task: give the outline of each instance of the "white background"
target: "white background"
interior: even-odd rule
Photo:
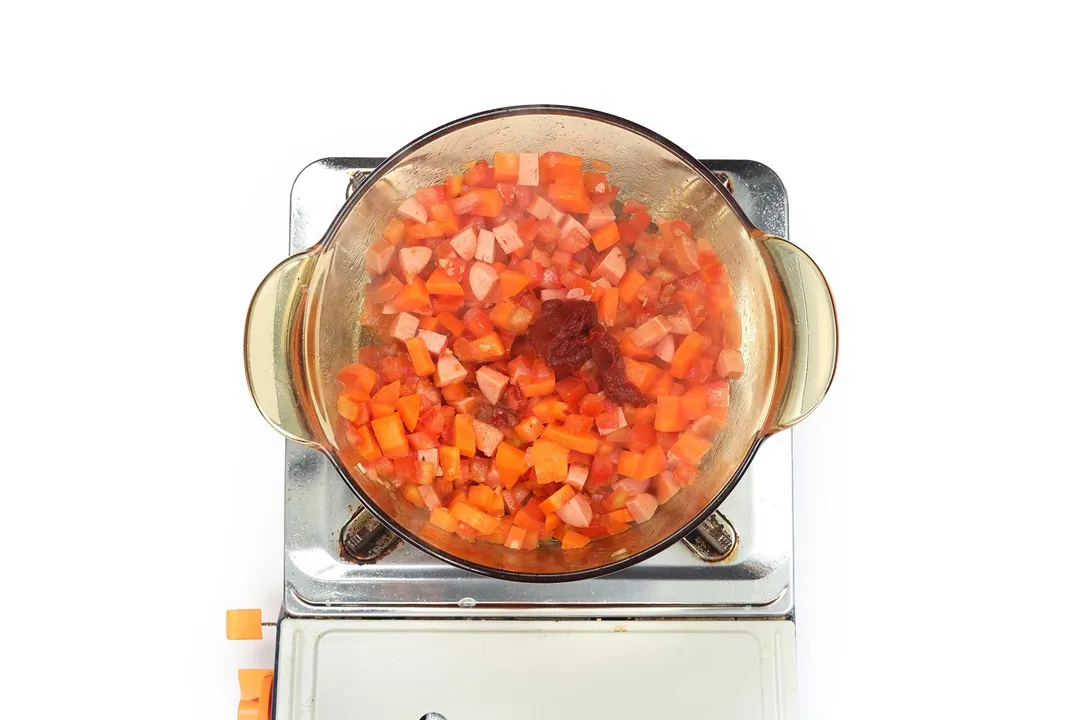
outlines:
[[[328,155],[385,155],[430,128],[473,111],[522,102],[554,102],[594,107],[641,122],[701,157],[757,158],[781,174],[791,199],[791,238],[817,259],[833,285],[841,321],[841,361],[833,392],[796,434],[796,518],[800,694],[803,718],[1077,717],[1078,640],[1075,614],[1077,465],[1077,66],[1075,19],[1042,3],[781,5],[659,2],[636,10],[625,3],[424,3],[415,1],[328,7],[266,3],[21,3],[0,20],[0,235],[4,241],[4,445],[0,580],[3,717],[228,718],[236,711],[235,668],[271,663],[271,643],[225,643],[224,609],[259,605],[273,618],[280,603],[283,441],[260,419],[247,394],[240,357],[246,301],[262,276],[286,251],[289,184],[306,162]],[[599,691],[624,692],[626,677]],[[549,679],[558,669],[522,668]]]

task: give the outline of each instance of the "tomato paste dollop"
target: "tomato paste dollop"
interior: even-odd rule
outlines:
[[[528,332],[528,339],[535,349],[558,375],[567,375],[577,370],[590,359],[595,361],[600,371],[601,382],[607,398],[614,402],[630,404],[636,407],[644,407],[649,401],[627,378],[625,363],[616,342],[603,326],[598,323],[597,304],[583,300],[548,300],[543,303],[540,315]]]

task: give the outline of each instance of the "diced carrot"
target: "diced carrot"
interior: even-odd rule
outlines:
[[[449,510],[444,507],[436,507],[431,510],[429,520],[431,524],[443,530],[453,533],[456,529],[458,524],[458,520],[452,516]]]
[[[540,439],[534,442],[531,453],[537,479],[537,483],[542,484],[565,481],[568,473],[568,464],[569,452],[567,448],[551,440]]]
[[[583,184],[577,185],[565,185],[552,183],[547,186],[547,194],[552,205],[565,212],[580,213],[588,213],[592,207],[592,202],[587,193]]]
[[[400,491],[403,497],[417,507],[425,508],[426,506],[416,484],[410,482],[402,485]]]
[[[567,484],[562,486],[540,504],[540,508],[545,514],[549,516],[572,499],[578,493],[572,486]]]
[[[462,199],[469,198],[479,198],[479,203],[470,212],[481,217],[496,217],[503,211],[504,199],[496,189],[490,188],[475,187],[463,196]]]
[[[601,296],[598,305],[598,319],[601,324],[607,327],[611,327],[615,324],[618,310],[619,294],[619,288],[603,288]]]
[[[406,226],[399,218],[393,218],[387,225],[383,233],[383,237],[392,245],[397,245],[406,239]]]
[[[531,530],[538,531],[544,528],[544,519],[539,519],[524,509],[520,509],[515,515],[513,520],[513,524],[526,530]]]
[[[626,329],[620,338],[620,352],[627,358],[645,361],[651,359],[654,355],[653,348],[643,348],[635,344],[631,338],[631,329]]]
[[[413,337],[405,343],[416,374],[422,377],[428,376],[435,373],[436,367],[432,359],[428,349],[421,337]]]
[[[708,413],[708,392],[704,386],[699,385],[690,388],[681,398],[683,410],[687,420],[692,421]]]
[[[465,325],[452,313],[444,311],[436,315],[436,319],[440,325],[450,332],[453,337],[459,336],[465,330]]]
[[[563,536],[561,546],[563,550],[570,550],[579,549],[584,547],[591,541],[588,537],[573,530],[567,530]]]
[[[457,447],[451,446],[443,446],[439,448],[439,461],[444,478],[448,480],[456,480],[462,476],[462,472],[460,456],[460,451]]]
[[[505,486],[510,489],[516,484],[518,480],[529,468],[523,451],[503,441],[498,447],[495,457],[495,466]]]
[[[428,316],[420,316],[418,319],[418,329],[433,331],[437,331],[439,328],[438,320],[434,317]]]
[[[679,432],[687,428],[687,422],[680,397],[672,395],[662,395],[657,398],[657,408],[654,426],[657,431],[664,432]]]
[[[506,540],[504,544],[507,548],[518,550],[522,549],[525,540],[526,532],[525,528],[518,526],[514,526],[508,530]]]
[[[602,252],[618,243],[620,239],[620,237],[616,223],[611,223],[592,232],[592,242],[597,252]]]
[[[435,472],[435,464],[429,461],[421,460],[417,462],[418,467],[417,482],[421,485],[430,485],[434,482]]]
[[[505,329],[509,329],[508,321],[516,306],[513,302],[504,302],[497,303],[490,313],[490,317],[492,322],[496,328]]]
[[[358,453],[367,461],[373,461],[383,456],[382,452],[377,444],[370,428],[366,426],[360,428],[355,432],[358,440],[354,445]]]
[[[541,437],[552,441],[568,449],[575,450],[587,454],[596,454],[599,444],[598,438],[590,432],[578,433],[569,432],[566,428],[555,425],[549,425]]]
[[[402,419],[403,423],[409,432],[413,432],[416,428],[419,419],[421,408],[421,397],[418,393],[402,397],[396,402],[396,407]]]
[[[631,358],[625,358],[626,378],[644,394],[660,376],[662,372],[659,368],[651,363],[638,361]]]
[[[642,455],[641,464],[639,468],[639,474],[635,479],[645,480],[654,477],[668,468],[667,454],[659,443],[648,447]]]
[[[677,348],[670,364],[670,372],[674,378],[684,378],[708,342],[705,337],[696,332],[690,332]]]
[[[508,270],[499,272],[499,289],[503,298],[511,298],[516,295],[527,287],[530,281],[528,276],[518,272]]]
[[[494,175],[496,182],[512,183],[516,184],[518,182],[519,170],[519,157],[517,153],[498,152],[494,152]]]
[[[618,464],[618,474],[630,477],[635,478],[639,475],[643,454],[629,451],[625,451],[620,454]]]
[[[389,458],[402,458],[409,454],[409,446],[401,419],[399,414],[395,412],[390,415],[372,420],[371,425],[383,453]]]
[[[361,404],[345,395],[339,395],[337,402],[337,412],[343,418],[351,422],[355,422],[359,417],[361,409]]]
[[[522,381],[520,385],[522,392],[525,397],[541,397],[550,394],[554,391],[556,380],[554,374],[544,378],[536,380],[530,378]]]
[[[453,279],[441,268],[435,268],[425,282],[426,289],[429,294],[440,295],[459,296],[463,297],[466,293],[460,283]]]
[[[624,303],[629,304],[637,298],[638,291],[646,282],[646,278],[638,271],[631,268],[626,271],[618,285],[619,299]]]
[[[370,405],[372,417],[377,418],[381,418],[393,414],[396,410],[395,403],[385,403],[372,401]]]
[[[446,177],[444,186],[446,199],[450,200],[459,196],[461,193],[463,185],[463,175],[457,174],[459,175],[450,175]]]
[[[494,533],[500,526],[498,519],[481,511],[467,502],[459,502],[451,508],[451,515],[455,518],[478,531],[482,535]]]
[[[456,382],[448,385],[442,388],[442,394],[445,400],[449,402],[454,402],[463,399],[469,395],[469,387],[463,382]]]
[[[669,371],[662,371],[660,375],[654,383],[650,386],[649,390],[645,392],[646,396],[654,400],[661,395],[672,394],[672,389],[674,385],[674,380]]]
[[[395,309],[404,312],[410,312],[430,307],[430,297],[423,281],[420,277],[415,277],[412,282],[404,287],[393,299],[391,303]]]
[[[461,455],[470,458],[475,456],[476,451],[475,436],[471,416],[460,414],[456,414],[454,420],[454,444],[459,450]]]
[[[336,379],[348,388],[354,388],[365,394],[369,393],[374,386],[378,378],[376,371],[367,366],[362,363],[353,363],[342,368]]]
[[[515,432],[520,439],[526,443],[530,443],[536,440],[540,435],[543,429],[543,426],[539,419],[534,416],[529,416],[515,427]]]
[[[671,453],[682,462],[696,468],[712,444],[691,430],[685,430],[671,448]]]
[[[401,382],[396,380],[384,386],[372,396],[372,402],[395,404],[400,397]]]
[[[533,408],[533,413],[541,422],[548,423],[565,420],[568,414],[568,408],[567,403],[551,398],[538,402]]]

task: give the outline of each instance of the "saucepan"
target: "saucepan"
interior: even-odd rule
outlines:
[[[823,399],[834,376],[837,354],[837,322],[832,295],[823,274],[807,254],[789,242],[756,229],[721,182],[687,152],[642,126],[601,112],[572,107],[531,105],[482,112],[444,125],[407,144],[373,171],[347,200],[319,243],[272,269],[252,297],[245,333],[245,362],[250,391],[262,415],[285,437],[323,452],[362,502],[379,520],[410,543],[453,565],[502,579],[537,582],[566,581],[593,577],[628,567],[671,545],[706,519],[734,489],[763,441],[803,420]],[[369,279],[365,259],[369,245],[378,239],[404,197],[425,186],[436,184],[471,160],[491,157],[495,150],[527,151],[552,150],[610,162],[612,182],[662,216],[686,219],[700,238],[707,239],[728,268],[741,321],[744,374],[731,385],[728,417],[693,484],[667,502],[651,520],[622,533],[590,542],[585,548],[564,552],[557,543],[544,543],[535,551],[516,551],[486,542],[472,542],[429,525],[427,511],[413,506],[374,473],[364,473],[359,456],[347,441],[336,409],[338,369],[356,359],[359,348],[374,341],[358,321]]]

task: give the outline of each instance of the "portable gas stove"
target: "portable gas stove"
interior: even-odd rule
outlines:
[[[241,717],[252,717],[258,706],[280,720],[325,720],[346,718],[480,720],[491,718],[734,718],[789,719],[797,717],[793,586],[792,435],[788,431],[764,443],[744,477],[716,514],[681,542],[628,569],[596,579],[552,584],[517,583],[480,576],[452,567],[401,541],[365,510],[323,454],[293,443],[287,444],[285,482],[285,583],[271,699],[268,672],[241,675]],[[290,254],[317,243],[351,192],[382,160],[370,158],[329,158],[312,163],[299,174],[291,191]],[[787,196],[779,177],[764,165],[749,161],[702,161],[726,183],[751,221],[765,232],[787,237]]]

